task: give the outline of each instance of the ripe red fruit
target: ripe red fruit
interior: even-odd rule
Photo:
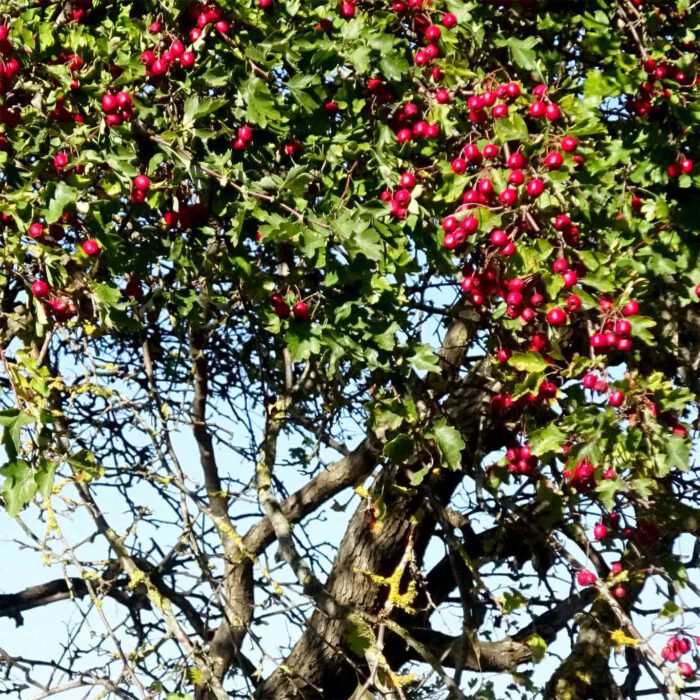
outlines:
[[[191,51],[185,51],[179,58],[180,65],[186,69],[191,68],[194,64],[196,60],[195,54]]]
[[[533,307],[537,308],[543,305],[545,300],[543,295],[538,293],[534,293],[530,299],[530,303]]]
[[[547,111],[547,106],[542,101],[538,100],[530,105],[529,110],[529,114],[534,118],[540,118],[545,116]]]
[[[681,676],[686,677],[694,676],[695,670],[692,665],[686,662],[680,662],[677,667],[679,672]]]
[[[409,190],[405,189],[399,189],[394,195],[393,200],[403,207],[407,206],[411,199],[411,194]]]
[[[568,153],[575,151],[578,146],[578,139],[573,136],[565,136],[561,142],[561,149]]]
[[[400,179],[400,183],[403,188],[410,190],[414,188],[416,184],[416,179],[413,173],[408,172],[402,174]]]
[[[491,232],[490,237],[490,242],[494,245],[498,247],[502,247],[508,242],[508,238],[507,234],[504,230],[496,229]]]
[[[102,108],[105,113],[111,112],[116,109],[118,105],[117,101],[116,96],[109,93],[105,93],[102,98]]]
[[[397,141],[401,144],[410,141],[412,137],[412,133],[410,129],[405,128],[399,130],[396,134]]]
[[[449,216],[443,219],[441,226],[446,233],[451,233],[455,231],[459,226],[459,220],[454,216]]]
[[[552,264],[552,271],[559,274],[564,272],[569,269],[569,262],[564,258],[557,258]]]
[[[59,171],[66,167],[68,163],[68,157],[66,153],[61,152],[55,155],[53,160],[55,168]]]
[[[608,401],[609,405],[613,407],[620,407],[624,403],[625,399],[625,394],[619,390],[614,390],[610,395]]]
[[[679,178],[682,173],[680,165],[676,163],[673,163],[668,165],[667,169],[667,173],[670,178],[674,179]]]
[[[477,218],[471,215],[464,218],[462,222],[462,229],[467,233],[474,233],[478,228],[479,223]]]
[[[631,300],[625,304],[622,309],[623,316],[633,316],[638,314],[640,309],[638,302],[634,300]]]
[[[694,161],[688,158],[685,158],[680,161],[680,168],[683,173],[688,174],[692,174],[694,167]]]
[[[507,180],[508,184],[510,184],[516,187],[522,185],[525,179],[525,176],[522,170],[515,169],[511,171],[508,176]]]
[[[538,178],[533,178],[528,182],[526,187],[527,193],[530,197],[537,197],[543,193],[545,189],[545,183],[542,179]]]
[[[622,319],[616,322],[615,329],[615,334],[626,336],[630,334],[632,329],[632,326],[630,322],[624,319]]]
[[[521,90],[519,84],[515,82],[509,82],[505,87],[506,92],[509,98],[517,98],[521,94]]]
[[[622,572],[623,568],[622,562],[618,561],[614,562],[611,566],[611,573],[614,577],[618,575]]]
[[[510,155],[507,160],[507,167],[512,170],[520,169],[526,166],[528,161],[522,153],[517,152]]]
[[[35,222],[30,225],[28,231],[29,237],[35,240],[38,240],[42,238],[44,234],[44,227],[41,223]]]
[[[625,587],[621,584],[616,586],[612,589],[612,593],[615,598],[619,600],[623,599],[627,596],[627,591]]]
[[[457,157],[452,161],[451,166],[452,171],[456,174],[461,174],[465,173],[467,168],[467,164],[466,160],[460,157]]]
[[[579,296],[575,294],[570,294],[566,301],[566,305],[567,311],[572,312],[579,311],[582,305],[582,302]]]
[[[464,149],[464,155],[467,160],[471,163],[478,164],[482,162],[483,158],[482,154],[478,148],[475,144],[468,144]]]
[[[135,177],[133,183],[134,189],[142,191],[148,190],[150,186],[150,180],[147,175],[140,174]]]
[[[216,30],[221,34],[226,35],[230,29],[230,25],[228,21],[222,19],[216,22],[214,26]]]
[[[560,169],[563,164],[564,159],[561,153],[556,151],[548,154],[545,159],[544,163],[547,168],[551,170],[556,170]]]
[[[189,35],[190,43],[194,44],[202,37],[202,31],[199,27],[195,27],[190,30]]]
[[[551,103],[546,106],[545,110],[545,114],[546,118],[550,121],[554,121],[558,120],[561,116],[561,111],[558,105]]]
[[[494,119],[499,119],[504,118],[508,116],[508,105],[504,103],[500,103],[495,105],[492,109],[492,115]]]
[[[569,288],[577,284],[578,280],[578,274],[573,270],[568,270],[563,273],[562,277],[564,282],[564,287]]]
[[[31,289],[34,297],[38,298],[42,298],[47,296],[49,292],[49,286],[45,281],[41,280],[36,280],[32,285]]]
[[[512,355],[511,349],[503,348],[499,348],[496,353],[496,357],[499,362],[503,363],[508,361]]]
[[[606,525],[600,522],[594,526],[593,533],[596,540],[602,540],[606,538],[608,534],[608,529]]]
[[[582,379],[582,385],[585,389],[592,390],[594,389],[598,380],[597,375],[593,373],[589,372],[584,375]]]
[[[516,204],[518,197],[517,190],[509,187],[502,191],[499,196],[499,202],[505,206],[512,206]]]
[[[91,257],[95,256],[99,253],[100,249],[99,243],[93,239],[89,239],[84,241],[82,245],[82,250],[86,255]]]
[[[595,349],[605,349],[607,346],[607,340],[605,334],[601,333],[593,333],[590,338],[590,345]]]
[[[129,93],[124,91],[120,91],[122,92],[117,93],[116,98],[117,105],[121,108],[125,108],[129,107],[132,103],[131,97]]]
[[[303,301],[298,301],[293,305],[292,309],[292,313],[295,318],[299,320],[308,320],[311,316],[311,312],[309,307],[307,303]]]
[[[448,89],[440,88],[435,92],[436,101],[440,104],[446,104],[450,102],[451,98],[451,94]]]
[[[497,158],[499,151],[498,145],[491,143],[487,143],[483,149],[483,153],[484,157],[491,160]]]
[[[355,15],[355,5],[351,2],[343,2],[340,6],[340,16],[345,19],[352,19]]]
[[[547,312],[546,318],[549,324],[556,326],[564,324],[566,320],[566,315],[565,311],[559,308],[554,308]]]
[[[597,578],[595,574],[587,570],[582,570],[576,573],[577,583],[582,586],[588,586],[592,585],[596,582]]]
[[[439,27],[435,25],[430,25],[425,29],[424,36],[428,42],[433,42],[438,40],[441,35],[441,31]]]
[[[452,13],[447,12],[442,19],[442,25],[446,28],[450,29],[455,27],[458,23],[457,17]]]

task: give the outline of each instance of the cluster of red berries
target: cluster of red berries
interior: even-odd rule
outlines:
[[[681,635],[675,635],[668,640],[661,652],[661,657],[666,661],[673,663],[677,662],[684,655],[692,651],[693,644],[689,638]],[[677,667],[679,674],[686,678],[693,676],[695,672],[695,668],[688,662],[680,662]]]
[[[236,137],[233,143],[234,150],[245,150],[249,145],[253,136],[253,131],[251,127],[247,125],[244,125],[238,128]]]
[[[168,228],[174,228],[179,225],[182,229],[188,229],[205,220],[210,210],[205,203],[198,202],[187,204],[179,204],[178,210],[169,210],[164,213],[163,218],[164,222]]]
[[[13,80],[20,67],[19,63],[13,55],[13,47],[9,40],[9,28],[5,25],[0,25],[0,55],[2,58],[0,61],[0,94],[6,94],[11,88]]]
[[[312,315],[309,305],[303,300],[296,301],[291,308],[280,293],[275,293],[270,297],[270,301],[277,316],[282,319],[288,318],[290,315],[299,320],[305,321],[310,319]]]
[[[659,111],[664,100],[670,99],[674,90],[679,87],[687,89],[692,87],[700,82],[700,76],[696,77],[689,75],[681,68],[667,61],[658,61],[650,57],[643,62],[643,67],[648,76],[639,84],[639,93],[635,96],[628,99],[626,103],[627,109],[632,113],[644,117]]]
[[[411,141],[415,139],[425,138],[433,140],[438,138],[440,134],[440,129],[438,123],[430,123],[420,118],[420,108],[413,102],[408,102],[394,115],[393,122],[396,133],[396,139],[399,144],[403,144]],[[383,96],[392,94],[380,80],[380,84],[376,86],[374,91],[370,90],[376,94],[382,99],[387,99]]]
[[[632,340],[630,336],[632,332],[632,324],[626,318],[636,316],[641,308],[636,300],[631,300],[624,304],[619,314],[614,312],[614,306],[612,301],[604,297],[598,302],[604,315],[601,329],[591,334],[589,342],[593,350],[600,355],[616,350],[626,352],[632,349]]]
[[[344,19],[349,20],[355,17],[356,13],[356,0],[345,0],[340,3],[339,12],[340,16]]]
[[[410,172],[405,172],[400,177],[400,187],[397,191],[387,190],[383,191],[380,195],[380,199],[389,205],[392,216],[398,219],[404,219],[408,213],[408,206],[412,197],[412,191],[416,185],[416,178],[414,174]]]
[[[182,68],[187,69],[192,67],[197,59],[194,52],[186,49],[184,43],[177,38],[171,42],[170,47],[164,50],[158,55],[152,50],[148,49],[142,52],[140,56],[140,60],[146,67],[147,75],[157,78],[164,76],[178,63]]]
[[[71,4],[71,20],[77,23],[82,21],[85,17],[89,9],[92,9],[92,0],[75,0]]]
[[[121,91],[115,94],[109,93],[105,93],[102,98],[102,108],[105,115],[105,122],[108,126],[113,127],[132,120],[134,115],[131,95],[125,91]]]
[[[133,203],[143,203],[145,200],[151,184],[150,177],[140,174],[134,177],[132,190],[131,193],[130,198]]]
[[[509,448],[506,453],[507,466],[508,472],[526,475],[532,474],[536,469],[538,465],[538,458],[532,454],[531,448],[527,445]]]
[[[230,30],[230,22],[223,17],[222,11],[218,6],[206,3],[194,3],[188,7],[187,14],[188,18],[193,26],[189,31],[189,37],[192,44],[200,39],[204,30],[209,24],[213,24],[216,31],[225,36]]]
[[[676,161],[668,165],[667,172],[670,179],[677,179],[683,174],[691,175],[694,169],[694,161],[682,154],[678,154]]]
[[[588,459],[584,458],[577,463],[572,469],[568,468],[563,470],[563,474],[569,485],[579,491],[588,491],[595,487],[595,468]]]
[[[52,314],[57,321],[65,321],[74,316],[77,312],[77,308],[71,301],[67,301],[50,288],[48,284],[43,280],[38,279],[33,282],[31,289],[33,296],[37,299],[42,301],[45,311]]]

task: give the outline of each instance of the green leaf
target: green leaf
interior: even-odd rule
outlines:
[[[568,436],[552,422],[545,427],[535,431],[530,434],[528,441],[534,455],[541,456],[549,452],[560,453],[562,446],[566,443]]]
[[[402,433],[386,443],[383,453],[389,460],[397,464],[405,462],[413,453],[415,444],[413,438]]]
[[[54,223],[60,218],[68,206],[77,202],[79,190],[68,185],[64,181],[59,181],[56,185],[48,205],[47,209],[44,210],[44,216],[47,223]]]
[[[6,509],[10,517],[15,517],[34,496],[37,492],[37,486],[31,466],[23,460],[11,460],[0,469],[0,473],[6,477],[2,489]]]
[[[256,76],[252,75],[241,87],[241,94],[247,107],[246,116],[247,121],[262,127],[267,127],[269,122],[282,121],[282,116],[277,109],[274,99],[266,83]]]
[[[523,118],[515,112],[511,112],[507,118],[494,120],[494,129],[499,141],[503,142],[508,141],[519,141],[528,139],[528,128]]]
[[[521,68],[528,70],[538,70],[537,53],[534,49],[540,42],[540,38],[535,36],[530,36],[523,40],[510,36],[508,38],[496,39],[493,43],[498,46],[507,46],[512,62]]]
[[[457,470],[461,463],[461,453],[465,449],[466,445],[459,433],[455,428],[451,426],[443,419],[434,424],[430,430],[425,433],[425,438],[434,440],[438,447],[445,461],[451,470]]]
[[[15,459],[20,451],[21,447],[21,428],[34,422],[34,417],[28,413],[14,409],[8,409],[0,412],[0,425],[4,426],[3,437],[3,443],[6,451],[11,459]]]
[[[534,351],[528,351],[526,352],[514,352],[508,362],[508,364],[519,371],[530,372],[542,372],[550,366],[541,354]]]
[[[411,365],[415,370],[420,371],[433,372],[440,373],[439,363],[439,359],[431,346],[425,345],[421,345],[417,347],[415,354],[408,358]]]

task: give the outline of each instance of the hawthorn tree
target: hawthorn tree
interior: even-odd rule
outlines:
[[[693,158],[700,146],[700,6],[691,0],[482,1],[472,0],[261,0],[250,2],[1,0],[0,5],[0,283],[4,533],[2,691],[16,698],[80,691],[94,697],[304,700],[531,697],[575,699],[691,696],[698,644],[700,493],[693,452],[700,385],[700,221]],[[54,655],[15,649],[12,628],[23,623],[38,636],[51,615],[71,617]],[[13,558],[30,553],[45,567],[41,579],[18,574]]]

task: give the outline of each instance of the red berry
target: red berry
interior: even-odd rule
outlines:
[[[450,29],[455,27],[458,23],[457,17],[452,13],[447,12],[442,19],[442,25],[446,28]]]
[[[68,157],[66,153],[61,152],[55,155],[53,160],[55,168],[60,171],[67,166],[68,162]]]
[[[91,257],[96,256],[99,252],[100,248],[99,244],[96,240],[92,239],[88,239],[82,243],[82,250],[86,255]]]
[[[466,160],[460,157],[457,157],[452,161],[451,166],[452,171],[456,174],[461,174],[465,173],[467,168],[467,164]]]
[[[45,281],[41,280],[36,280],[32,285],[31,289],[33,295],[37,298],[41,298],[46,297],[49,292],[49,286]]]
[[[632,327],[631,323],[625,319],[622,319],[616,322],[615,329],[615,333],[619,335],[627,336],[631,333]]]
[[[558,105],[554,104],[555,103],[551,103],[546,106],[545,113],[546,118],[550,121],[554,121],[558,120],[561,116],[561,111]]]
[[[487,143],[483,149],[483,153],[484,157],[491,160],[497,158],[499,151],[498,145],[491,143]]]
[[[309,307],[307,303],[303,301],[299,301],[294,304],[292,308],[292,312],[295,318],[299,320],[308,320],[311,316],[311,312]]]
[[[545,159],[544,163],[547,168],[551,170],[556,170],[560,169],[563,164],[564,159],[561,153],[556,151],[548,154]]]
[[[133,183],[134,189],[142,191],[148,190],[150,186],[150,180],[147,175],[140,174],[135,177]]]
[[[694,168],[694,161],[688,158],[685,158],[680,161],[680,168],[683,173],[688,174],[692,173]]]
[[[31,238],[35,240],[39,240],[43,237],[44,233],[44,226],[40,223],[36,222],[29,225],[28,233]]]
[[[499,119],[504,118],[508,116],[508,105],[504,103],[500,103],[495,105],[492,109],[492,115],[494,119]]]
[[[402,174],[400,179],[400,183],[403,188],[410,190],[414,188],[416,184],[416,179],[413,173],[408,172]]]
[[[107,93],[102,96],[102,105],[104,113],[111,112],[116,109],[118,105],[116,97],[117,96]]]
[[[532,178],[527,184],[527,194],[531,197],[537,197],[543,193],[545,189],[545,183],[542,179],[538,178]]]
[[[546,316],[548,323],[555,326],[564,324],[566,320],[566,313],[561,309],[555,307],[548,312]]]
[[[593,533],[596,540],[602,540],[606,538],[608,534],[608,529],[606,525],[600,522],[594,526]]]
[[[569,262],[564,258],[557,258],[552,264],[552,271],[559,274],[564,272],[569,269]]]
[[[622,391],[616,390],[610,393],[608,401],[609,405],[613,407],[620,407],[624,403],[625,399],[625,395]]]
[[[538,100],[530,105],[529,110],[529,114],[534,118],[540,118],[545,116],[547,111],[547,105],[545,105],[543,101]]]
[[[196,60],[196,57],[193,51],[185,51],[179,58],[180,65],[186,69],[191,68],[194,64]]]
[[[568,153],[575,151],[578,146],[578,139],[573,136],[565,136],[561,142],[561,149]]]
[[[633,316],[639,314],[640,308],[638,302],[634,300],[631,300],[625,304],[622,309],[623,316]]]

